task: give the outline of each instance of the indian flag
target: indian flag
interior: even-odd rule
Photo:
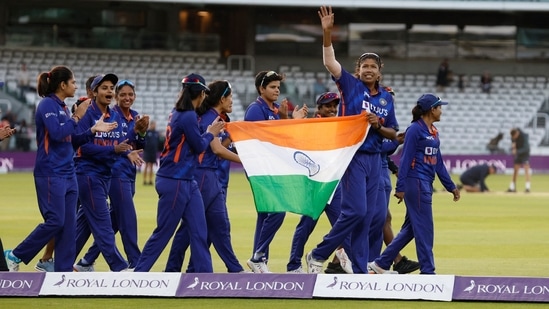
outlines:
[[[235,145],[249,180],[258,212],[291,212],[305,215],[317,219],[330,199],[353,156],[366,137],[369,125],[363,114],[354,116],[306,119],[297,120],[293,119],[250,122],[242,121],[227,123],[227,128]]]

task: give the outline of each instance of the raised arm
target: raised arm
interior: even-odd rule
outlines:
[[[341,70],[342,72],[341,64],[337,61],[335,57],[335,53],[332,44],[331,35],[334,23],[334,15],[331,6],[321,6],[318,12],[321,22],[323,33],[323,62],[325,66],[330,73],[335,79],[339,79],[341,76]]]

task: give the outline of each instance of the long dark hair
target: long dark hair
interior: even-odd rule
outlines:
[[[183,84],[183,88],[175,105],[176,110],[181,111],[191,111],[195,110],[192,101],[197,98],[201,94],[203,90],[195,85],[191,84]]]
[[[230,95],[232,91],[229,81],[214,81],[208,85],[210,92],[208,95],[197,109],[197,114],[202,115],[206,113],[210,109],[215,107],[219,104],[222,97],[226,97]]]
[[[43,72],[39,74],[37,82],[37,92],[40,97],[44,97],[51,94],[56,92],[62,82],[68,83],[68,81],[74,77],[73,73],[68,67],[64,66],[57,66],[52,68],[49,72]]]
[[[427,114],[430,110],[424,111],[419,104],[416,104],[412,110],[412,114],[413,118],[411,122],[415,122],[420,119],[423,115]]]

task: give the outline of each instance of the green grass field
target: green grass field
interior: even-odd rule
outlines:
[[[438,191],[434,196],[435,234],[435,261],[438,274],[493,276],[516,276],[549,277],[549,225],[546,221],[549,216],[549,175],[534,175],[532,181],[532,193],[505,193],[511,175],[498,175],[489,176],[487,183],[493,192],[481,194],[463,193],[460,202],[453,202],[451,194],[442,192],[440,183],[436,180],[435,187]],[[95,308],[99,307],[126,308],[155,307],[172,308],[183,306],[241,308],[248,307],[290,308],[306,305],[313,305],[319,308],[331,308],[342,305],[352,308],[365,305],[381,308],[397,307],[402,308],[462,308],[466,307],[496,308],[515,307],[519,304],[503,303],[445,303],[421,301],[335,300],[279,300],[251,299],[173,299],[127,298],[123,299],[89,298],[0,298],[1,308],[20,308],[33,306]],[[37,205],[32,173],[0,174],[0,204],[2,212],[0,219],[0,234],[5,248],[12,248],[21,242],[41,220]],[[228,206],[232,229],[232,240],[235,251],[243,266],[251,254],[256,214],[250,189],[243,173],[232,173],[228,197]],[[142,186],[142,175],[138,175],[135,200],[139,221],[139,241],[142,248],[155,226],[157,197],[153,186]],[[294,214],[288,214],[284,223],[271,245],[269,266],[272,272],[285,272],[292,236],[299,217]],[[329,229],[328,221],[323,216],[304,250],[311,250]],[[394,199],[390,207],[393,217],[393,227],[396,233],[402,223],[405,207]],[[165,250],[151,271],[162,271],[169,251]],[[223,264],[213,249],[214,272],[226,272]],[[415,249],[412,242],[402,253],[416,260]],[[96,271],[108,271],[107,265],[101,257],[96,264]],[[34,271],[34,266],[40,255],[28,265],[21,265],[21,271]],[[524,177],[520,176],[518,183],[519,192],[523,190]],[[520,304],[520,306],[537,306],[542,304]]]

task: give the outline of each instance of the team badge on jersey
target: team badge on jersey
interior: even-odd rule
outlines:
[[[380,97],[379,102],[381,106],[386,106],[388,104],[387,100],[383,99],[385,98],[381,98]]]
[[[433,155],[433,147],[426,147],[425,150],[425,155]]]

